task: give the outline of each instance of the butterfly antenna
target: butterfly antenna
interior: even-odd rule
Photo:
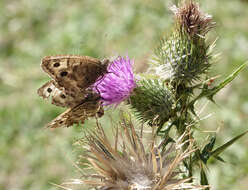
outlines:
[[[96,90],[101,97],[100,89],[99,91],[98,86],[99,82],[95,87]]]
[[[100,91],[97,86],[96,84],[95,88],[98,93],[98,94],[100,97],[100,99],[104,100],[108,100],[104,98],[101,96],[101,95]]]

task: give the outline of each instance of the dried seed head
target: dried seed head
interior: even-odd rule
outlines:
[[[212,21],[212,16],[204,13],[200,11],[199,6],[199,5],[191,0],[186,0],[178,7],[175,6],[175,5],[171,7],[172,12],[175,14],[176,20],[178,23],[181,29],[182,29],[186,32],[192,37],[196,35],[203,36],[205,36],[209,30],[213,28],[215,26],[215,22]]]
[[[98,125],[98,131],[96,131],[87,136],[88,153],[83,158],[88,160],[89,165],[89,169],[91,169],[91,174],[87,174],[83,175],[83,179],[76,179],[64,184],[86,184],[97,189],[106,190],[160,190],[164,189],[168,190],[185,189],[204,189],[204,186],[198,186],[188,183],[189,179],[182,179],[178,176],[181,172],[178,167],[182,162],[186,158],[193,152],[192,147],[184,151],[181,150],[183,137],[176,143],[170,146],[167,150],[161,151],[160,146],[157,146],[156,139],[152,137],[152,141],[146,147],[143,142],[145,139],[137,134],[133,125],[132,122],[128,122],[124,120],[116,130],[116,134],[114,139],[115,143],[112,145],[106,135],[102,127]]]

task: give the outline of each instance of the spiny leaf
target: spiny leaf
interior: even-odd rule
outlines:
[[[203,97],[207,97],[208,98],[212,101],[213,101],[213,96],[226,86],[228,84],[235,79],[242,70],[247,66],[248,62],[247,62],[243,64],[236,70],[231,74],[222,82],[218,85],[211,89],[203,89],[203,90],[189,105],[189,106],[194,105],[195,102],[199,99]]]
[[[212,89],[211,88],[210,95],[208,96],[211,100],[212,99],[214,95],[218,92],[228,84],[237,77],[240,72],[247,66],[247,63],[242,64],[236,71],[235,71],[231,74],[222,82],[217,86]]]
[[[200,182],[201,184],[202,185],[209,185],[208,181],[207,176],[203,168],[201,168],[201,174],[200,172],[201,178]],[[206,190],[209,190],[209,188],[206,188]]]
[[[214,158],[220,161],[225,163],[224,159],[223,159],[219,156],[213,156]]]
[[[175,120],[173,121],[168,123],[166,126],[162,125],[157,128],[156,133],[157,134],[163,134],[165,136],[169,134],[170,130],[173,126],[177,124],[177,120]],[[164,130],[161,129],[164,128]]]
[[[235,137],[234,138],[223,145],[219,147],[213,151],[211,152],[211,156],[217,157],[215,156],[217,156],[227,148],[230,146],[239,139],[247,133],[248,133],[248,131],[245,131],[245,132]]]
[[[161,146],[162,148],[162,152],[164,152],[165,151],[168,144],[171,143],[175,143],[175,140],[168,136],[166,137],[162,137],[164,138]]]
[[[216,137],[217,136],[212,136],[214,137],[211,137],[210,141],[204,148],[202,152],[208,152],[212,151],[213,148],[215,143]]]
[[[204,147],[202,151],[201,156],[202,161],[206,164],[207,161],[211,155],[211,152],[214,146],[216,138],[214,135],[210,140],[210,142]]]

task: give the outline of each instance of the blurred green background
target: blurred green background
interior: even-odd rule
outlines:
[[[22,189],[45,190],[57,189],[49,183],[60,183],[68,179],[80,176],[72,165],[78,155],[72,143],[82,136],[81,128],[77,127],[60,129],[51,131],[43,128],[46,123],[63,111],[38,97],[35,91],[50,78],[40,69],[40,61],[43,56],[61,54],[76,54],[87,55],[99,58],[118,55],[128,55],[135,60],[136,71],[142,72],[146,68],[145,64],[161,36],[170,33],[174,18],[167,8],[174,2],[163,0],[55,0],[0,0],[0,7],[0,189],[17,190]],[[209,36],[210,41],[218,37],[215,53],[221,53],[217,63],[213,65],[212,76],[217,75],[226,76],[248,59],[248,0],[212,0],[200,2],[201,9],[211,14],[217,23],[217,27],[213,30]],[[246,68],[234,82],[220,92],[216,98],[217,105],[209,103],[202,116],[212,113],[212,117],[202,123],[206,131],[214,130],[219,127],[218,139],[217,144],[219,145],[246,130],[248,121],[248,73]],[[225,152],[221,157],[228,163],[213,162],[209,168],[210,182],[214,189],[248,190],[248,136],[245,136]],[[114,109],[110,109],[106,115],[110,114]],[[89,121],[86,125],[90,125],[93,121]],[[206,100],[199,103],[204,105]],[[102,118],[103,123],[107,120]],[[109,125],[106,121],[105,126]]]

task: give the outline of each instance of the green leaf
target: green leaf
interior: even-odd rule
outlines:
[[[245,135],[248,131],[245,131],[245,132],[235,137],[234,138],[223,145],[217,148],[213,151],[212,150],[214,146],[215,142],[215,136],[211,138],[209,143],[203,148],[202,152],[198,151],[197,150],[193,160],[196,161],[201,160],[206,164],[210,157],[213,157],[218,160],[222,162],[226,162],[218,155],[221,153],[227,148],[230,146],[240,138]]]
[[[201,185],[209,185],[208,181],[207,176],[203,168],[201,168],[201,170],[200,174],[201,180],[200,181]],[[206,188],[206,190],[209,190],[209,188]]]
[[[235,79],[242,70],[247,66],[248,62],[246,62],[243,64],[236,70],[231,74],[222,82],[218,85],[210,89],[206,89],[204,88],[202,92],[193,100],[192,101],[189,105],[190,106],[194,105],[195,102],[199,99],[203,97],[207,97],[208,98],[212,101],[213,101],[213,96],[226,86],[228,84]]]
[[[159,134],[165,135],[164,136],[168,135],[172,127],[178,123],[178,121],[176,120],[172,122],[167,124],[166,126],[162,125],[157,128],[156,133],[156,134],[160,135]],[[163,126],[165,128],[166,129],[162,130]]]
[[[220,161],[225,163],[224,159],[223,159],[219,156],[213,156],[214,158]]]
[[[236,71],[235,71],[231,74],[222,82],[217,86],[210,90],[208,97],[211,99],[212,99],[214,95],[218,92],[228,84],[237,77],[240,72],[247,66],[247,63],[242,64]]]
[[[203,162],[206,164],[208,159],[210,158],[211,154],[211,152],[215,144],[216,137],[214,136],[212,137],[211,137],[210,141],[203,149],[201,153],[201,156],[200,156]]]
[[[163,152],[165,151],[168,144],[171,143],[175,143],[175,140],[168,136],[166,137],[164,137],[164,139],[161,145],[162,149],[162,153]]]
[[[211,152],[211,156],[217,157],[218,155],[224,151],[224,150],[230,146],[239,139],[247,133],[248,133],[248,131],[245,131],[245,132],[235,137],[234,138],[223,145]]]
[[[201,153],[199,149],[198,148],[195,152],[194,156],[193,154],[192,162],[196,162],[200,160],[202,160],[201,155]]]

